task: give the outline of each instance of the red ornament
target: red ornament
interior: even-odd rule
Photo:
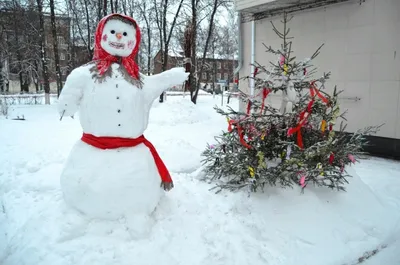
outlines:
[[[329,157],[329,164],[332,164],[334,160],[334,153],[331,153]]]
[[[108,53],[101,47],[101,42],[103,30],[105,24],[110,18],[115,17],[120,17],[130,21],[135,25],[136,33],[136,43],[134,48],[132,52],[129,56],[121,58],[121,63],[132,78],[139,79],[139,67],[135,62],[135,58],[139,50],[139,46],[141,37],[140,29],[135,20],[128,16],[120,14],[111,14],[101,19],[98,25],[96,30],[95,37],[94,56],[92,61],[96,63],[99,74],[102,75],[108,70],[112,63],[119,61],[119,58]]]

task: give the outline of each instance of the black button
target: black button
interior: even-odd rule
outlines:
[[[119,99],[119,97],[116,97],[116,99]]]
[[[116,88],[118,88],[118,84],[116,84]]]
[[[120,111],[122,110],[118,110],[118,113],[122,112]]]
[[[118,124],[118,126],[121,126],[121,124]]]

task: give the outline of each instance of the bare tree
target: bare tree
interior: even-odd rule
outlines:
[[[56,22],[54,6],[54,0],[49,0],[50,2],[50,9],[51,13],[50,17],[51,21],[51,29],[53,40],[53,48],[55,64],[56,72],[56,76],[57,94],[59,97],[62,87],[61,75],[60,64],[60,60],[59,56],[57,32]]]
[[[152,47],[152,40],[151,42],[152,34],[151,26],[152,20],[152,14],[154,10],[155,9],[148,6],[150,5],[149,1],[143,0],[142,2],[138,4],[138,9],[140,10],[140,14],[143,19],[145,23],[145,28],[147,40],[146,47],[147,67],[146,71],[148,75],[151,73],[151,67]]]
[[[45,97],[45,104],[50,104],[50,94],[49,76],[47,62],[47,57],[45,41],[44,29],[44,25],[43,4],[42,0],[37,0],[37,6],[39,18],[39,30],[40,42],[41,52],[42,72],[44,85]]]
[[[213,0],[211,14],[209,19],[208,32],[204,49],[202,57],[199,71],[197,72],[197,76],[201,77],[204,68],[209,44],[210,42],[214,27],[214,23],[215,15],[216,14],[218,7],[223,3],[219,0]],[[195,104],[196,104],[199,90],[200,88],[200,78],[198,78],[197,81],[196,85],[195,90],[191,98],[191,101]]]
[[[174,28],[175,28],[180,11],[183,5],[184,0],[180,0],[172,21],[170,26],[167,20],[167,14],[172,4],[168,2],[170,0],[162,0],[161,7],[161,12],[156,11],[156,22],[159,30],[161,46],[162,56],[162,71],[167,70],[168,64],[168,59],[169,47]],[[161,94],[160,97],[159,102],[163,103],[164,99],[164,94]],[[154,0],[155,5],[157,11],[157,4],[156,0]]]

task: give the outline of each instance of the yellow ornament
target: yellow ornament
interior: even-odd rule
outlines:
[[[250,177],[253,178],[255,174],[254,169],[250,166],[248,167],[249,171]]]
[[[287,75],[288,69],[287,63],[286,65],[285,63],[283,67],[284,71],[284,75]]]
[[[321,125],[321,131],[324,132],[326,128],[326,121],[324,120],[322,120]]]
[[[318,169],[322,169],[322,164],[320,163],[318,163],[316,167]]]
[[[265,135],[264,131],[261,135],[261,140],[264,140],[265,139]]]
[[[260,150],[257,154],[257,155],[259,158],[258,167],[261,168],[266,168],[266,165],[264,155]]]

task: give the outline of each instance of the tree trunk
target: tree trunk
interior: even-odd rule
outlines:
[[[37,60],[35,60],[34,63],[35,71],[37,74],[36,80],[34,80],[36,92],[37,94],[39,91],[39,78],[38,74],[39,72],[39,68]]]
[[[184,40],[185,41],[184,43],[185,61],[186,59],[185,66],[185,72],[190,73],[191,71],[191,60],[192,34],[193,34],[192,29],[193,29],[191,23],[192,22],[189,22],[185,31]],[[190,91],[190,85],[192,77],[190,74],[189,77],[185,84],[184,92]]]
[[[198,76],[201,76],[202,72],[203,72],[205,60],[208,48],[209,43],[212,35],[214,24],[214,19],[218,6],[219,6],[218,1],[219,0],[214,0],[214,2],[213,9],[211,14],[209,26],[208,33],[206,41],[202,59],[200,67],[200,71],[197,72]],[[192,99],[192,102],[196,104],[197,99],[200,86],[200,78],[198,78],[196,85],[196,89]]]
[[[55,64],[56,72],[57,97],[58,96],[59,97],[62,87],[61,75],[60,64],[59,55],[58,44],[57,31],[55,18],[54,5],[54,0],[49,0],[50,6],[51,17],[50,15],[51,22],[51,28],[53,40],[53,47]]]
[[[107,14],[107,0],[103,0],[103,16],[106,16]]]
[[[167,70],[168,66],[168,60],[169,44],[171,39],[172,33],[174,28],[181,8],[183,4],[183,0],[181,0],[176,12],[173,20],[169,30],[169,34],[167,35],[167,17],[168,0],[164,0],[163,13],[163,29],[162,27],[163,33],[164,45],[163,58],[162,71],[163,71]],[[164,93],[160,94],[160,98],[159,102],[162,103],[164,100]]]
[[[18,6],[17,6],[14,1],[13,21],[14,20],[13,26],[14,26],[15,43],[16,47],[16,53],[17,61],[19,76],[20,89],[20,93],[23,93],[24,91],[23,81],[22,72],[23,71],[21,62],[22,60],[21,51],[19,42],[20,30],[18,23],[20,18],[17,17],[17,11],[19,11],[20,10]]]
[[[37,4],[39,19],[39,30],[40,44],[41,50],[42,72],[44,85],[45,97],[45,104],[50,104],[50,94],[49,96],[50,91],[49,78],[47,63],[46,45],[45,43],[44,24],[43,5],[42,0],[37,0]]]
[[[191,33],[191,65],[189,78],[190,88],[190,95],[191,100],[195,105],[196,103],[196,99],[194,99],[194,93],[196,85],[196,74],[195,76],[196,71],[197,61],[196,51],[197,23],[197,1],[195,0],[191,0],[192,6],[192,19],[191,24],[192,28]]]
[[[87,37],[88,43],[87,41],[88,48],[87,46],[89,57],[92,58],[93,56],[93,55],[91,47],[91,40],[90,19],[89,9],[88,4],[88,0],[85,0],[84,3],[85,7],[86,19],[87,30],[88,38]]]
[[[148,56],[147,61],[147,74],[150,75],[151,69],[151,30],[150,25],[148,25],[147,30],[148,43],[147,58]]]
[[[114,5],[113,0],[110,0],[111,13],[114,13]]]

